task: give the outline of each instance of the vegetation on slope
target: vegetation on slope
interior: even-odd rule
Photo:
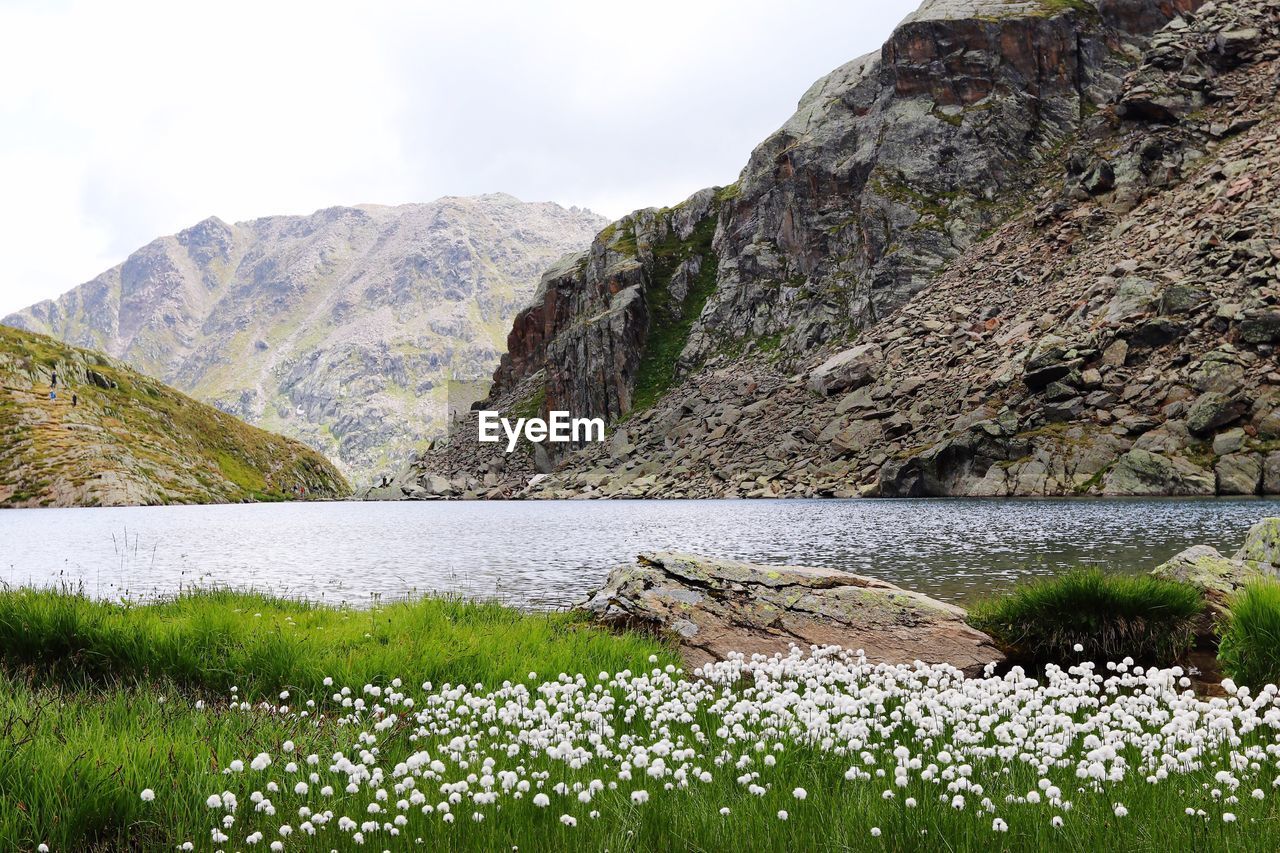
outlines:
[[[646,294],[649,311],[649,327],[633,390],[633,411],[643,411],[656,403],[675,381],[678,362],[692,328],[716,286],[717,257],[711,246],[717,221],[714,211],[702,219],[686,241],[674,234],[653,248],[655,262]],[[698,271],[690,280],[688,292],[682,301],[670,291],[671,279],[681,265],[693,258],[701,259]]]
[[[347,483],[328,460],[297,442],[259,430],[92,351],[69,346],[45,336],[0,325],[0,506],[157,504],[279,500],[294,497],[338,497],[350,492]]]

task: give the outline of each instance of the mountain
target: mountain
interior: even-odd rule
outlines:
[[[101,354],[66,345],[46,336],[0,326],[0,506],[92,506],[280,500],[299,497],[332,498],[348,495],[351,487],[325,458],[297,442],[248,426],[231,416],[196,401]]]
[[[170,237],[160,237],[88,283],[4,319],[3,323],[102,351],[253,424],[298,439],[329,456],[343,470],[366,480],[444,432],[447,384],[450,379],[487,379],[498,360],[502,339],[515,313],[525,304],[542,269],[566,253],[583,247],[606,221],[591,212],[547,203],[527,204],[504,194],[395,206],[334,207],[306,216],[274,216],[231,225],[213,217]]]
[[[1280,206],[1279,10],[1266,0],[1040,0],[1036,2],[930,0],[897,28],[880,52],[851,62],[814,84],[783,127],[757,148],[734,186],[701,191],[676,207],[638,211],[604,229],[587,252],[553,267],[514,324],[487,407],[516,412],[557,409],[605,417],[614,425],[609,442],[557,454],[542,446],[507,455],[463,431],[373,496],[623,496],[1248,494],[1280,492]]]

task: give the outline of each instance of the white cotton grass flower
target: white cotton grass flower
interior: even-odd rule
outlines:
[[[873,837],[880,837],[882,833],[880,827],[872,827],[870,830],[870,835]]]
[[[619,799],[639,808],[656,794],[674,807],[704,784],[735,782],[740,795],[789,821],[781,800],[807,801],[810,791],[794,784],[815,754],[871,796],[912,809],[968,812],[1001,834],[1012,824],[1063,829],[1074,799],[1086,824],[1107,813],[1124,819],[1135,785],[1172,789],[1196,820],[1253,823],[1253,809],[1280,781],[1280,691],[1242,688],[1210,700],[1182,686],[1185,670],[1139,667],[1130,660],[1050,666],[1041,673],[967,676],[945,665],[875,665],[856,653],[816,648],[773,657],[733,655],[688,675],[668,664],[594,675],[561,672],[539,684],[536,676],[495,685],[385,682],[356,688],[330,685],[313,701],[296,697],[297,708],[232,700],[229,710],[251,712],[290,726],[293,742],[269,737],[214,777],[231,790],[208,795],[212,846],[230,849],[277,839],[312,840],[325,849],[371,845],[397,847],[432,830],[459,833],[455,846],[466,846],[529,806],[558,815],[566,831],[584,820],[608,820]],[[307,740],[328,725],[343,733],[323,749]],[[727,823],[741,809],[711,805]],[[915,826],[909,837],[939,835]],[[281,833],[283,820],[292,820],[292,836]],[[939,823],[969,822],[962,813]],[[236,793],[252,808],[236,809]],[[242,774],[246,763],[262,775]]]
[[[153,790],[149,788],[141,790],[140,799],[144,802],[151,802],[155,800],[155,794]]]

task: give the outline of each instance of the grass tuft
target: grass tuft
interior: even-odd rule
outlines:
[[[1169,662],[1185,652],[1192,642],[1194,624],[1204,607],[1199,591],[1188,585],[1147,576],[1108,575],[1097,569],[1080,568],[1063,575],[1022,585],[1006,596],[981,602],[970,611],[969,622],[994,638],[1016,656],[1038,663],[1058,663],[1069,660],[1119,660],[1127,656],[1142,662]],[[1084,651],[1074,651],[1078,644]]]
[[[1230,605],[1230,615],[1224,627],[1219,647],[1219,660],[1225,673],[1240,683],[1260,687],[1265,684],[1280,682],[1280,582],[1270,579],[1261,579],[1248,585],[1233,598]]]

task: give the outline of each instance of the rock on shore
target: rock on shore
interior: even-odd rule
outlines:
[[[1197,545],[1186,549],[1152,570],[1152,574],[1161,578],[1190,584],[1201,590],[1207,603],[1210,620],[1200,633],[1209,637],[1216,632],[1215,622],[1227,614],[1227,606],[1231,596],[1251,581],[1265,576],[1280,577],[1280,517],[1269,517],[1261,520],[1250,529],[1241,548],[1232,557],[1226,557],[1211,546]]]
[[[870,661],[893,663],[948,663],[974,675],[1003,656],[989,636],[967,625],[963,609],[870,577],[828,569],[797,566],[764,566],[678,553],[642,553],[635,564],[614,567],[605,585],[579,607],[607,624],[656,629],[677,639],[690,669],[723,658],[731,652],[772,654],[787,651],[790,646],[831,645],[864,650]]]

